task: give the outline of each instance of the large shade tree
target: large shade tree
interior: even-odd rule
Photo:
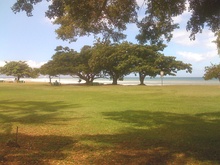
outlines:
[[[192,70],[191,64],[184,63],[181,61],[176,60],[176,57],[170,56],[166,56],[160,52],[161,48],[161,47],[156,46],[142,45],[138,45],[136,44],[132,46],[133,48],[133,54],[136,58],[136,60],[135,64],[132,68],[132,71],[139,74],[140,85],[144,85],[144,81],[146,77],[147,76],[152,77],[150,78],[155,77],[160,74],[161,71],[163,71],[164,75],[170,75],[175,76],[177,72],[181,70],[185,70],[191,74]]]
[[[68,47],[57,46],[55,50],[56,52],[52,57],[52,62],[55,69],[55,72],[59,75],[68,75],[72,76],[76,75],[77,71],[76,67],[78,66],[77,59],[79,53],[72,49],[71,49]]]
[[[78,57],[79,53],[68,47],[57,46],[55,50],[57,52],[52,56],[52,60],[49,61],[40,68],[43,75],[49,75],[50,84],[52,78],[55,77],[62,75],[69,75],[74,77],[77,73],[78,72],[78,68],[77,67],[79,66],[78,61]]]
[[[133,72],[139,74],[139,77],[140,85],[144,85],[144,81],[146,76],[155,77],[159,71],[159,69],[156,64],[156,60],[158,57],[158,55],[157,50],[155,46],[142,45],[138,45],[136,44],[134,45],[133,46],[133,54],[136,58],[136,60],[135,64],[132,69]]]
[[[78,77],[86,82],[86,84],[92,84],[94,80],[100,78],[104,76],[101,74],[101,70],[93,67],[91,65],[90,60],[92,57],[93,47],[85,45],[81,50],[78,56],[77,57],[77,63],[76,70],[77,70],[76,74]]]
[[[97,43],[94,48],[92,59],[90,60],[90,64],[93,68],[97,69],[102,70],[104,75],[109,78],[112,79],[112,83],[113,85],[117,85],[117,81],[119,80],[123,80],[124,77],[132,72],[132,68],[136,62],[135,58],[132,53],[133,52],[130,43],[125,42],[120,44],[101,43]]]
[[[13,61],[7,62],[6,60],[6,64],[2,67],[0,69],[0,73],[3,74],[7,75],[8,76],[14,76],[16,79],[18,83],[20,80],[20,78],[29,78],[29,77],[33,78],[37,78],[39,76],[39,72],[37,68],[33,68],[29,67],[27,63],[24,61]]]
[[[126,28],[126,24],[129,23],[135,22],[137,18],[137,14],[136,12],[137,6],[136,1],[132,0],[87,0],[89,1],[81,0],[46,0],[51,2],[47,11],[46,12],[46,16],[51,19],[55,18],[54,24],[62,25],[57,29],[58,38],[65,40],[75,41],[79,36],[87,35],[92,33],[96,35],[101,33],[106,38],[112,37],[116,41],[124,38],[126,36],[122,33]],[[13,5],[12,10],[15,12],[26,11],[28,16],[32,16],[33,5],[43,1],[41,0],[19,0]]]
[[[55,19],[54,23],[60,25],[56,32],[57,32],[59,38],[66,40],[75,41],[78,37],[91,34],[97,35],[102,34],[103,38],[107,39],[112,38],[115,42],[125,37],[124,31],[126,30],[126,25],[130,23],[136,23],[141,31],[137,37],[140,43],[150,42],[153,43],[161,43],[165,38],[168,42],[171,39],[173,30],[179,26],[173,22],[173,17],[180,15],[186,10],[190,11],[192,14],[187,23],[187,30],[191,31],[190,39],[195,39],[195,34],[202,31],[202,29],[206,26],[217,35],[219,34],[220,26],[220,0],[148,0],[144,0],[142,6],[138,8],[137,1],[133,0],[90,0],[86,1],[72,0],[47,0],[50,4],[48,9],[46,12],[46,16],[51,19]],[[12,10],[16,13],[24,10],[28,16],[31,16],[35,5],[43,0],[19,0],[12,6]],[[137,10],[140,8],[145,9],[145,14],[144,19],[138,20],[138,14],[143,14]],[[219,39],[215,41],[219,43]]]
[[[54,76],[60,74],[65,75],[69,75],[73,77],[78,77],[86,82],[86,84],[92,84],[95,79],[102,77],[101,72],[99,69],[94,69],[90,66],[90,62],[89,62],[92,56],[93,47],[89,46],[84,46],[79,53],[67,47],[58,46],[55,50],[56,50],[56,53],[52,56],[52,60],[44,66],[43,70],[44,72],[46,68],[46,74],[51,74]],[[47,66],[50,65],[52,66]]]

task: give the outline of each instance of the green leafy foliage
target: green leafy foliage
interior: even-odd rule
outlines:
[[[93,49],[91,46],[84,46],[81,50],[76,60],[77,60],[78,65],[76,67],[77,72],[76,75],[81,79],[86,81],[86,84],[92,84],[95,79],[100,78],[102,77],[101,70],[93,68],[92,67],[90,64],[90,61],[92,57],[92,53]]]
[[[90,1],[82,0],[47,0],[50,4],[48,9],[46,12],[46,16],[51,19],[55,19],[54,23],[60,25],[56,31],[60,39],[72,41],[76,41],[78,37],[92,34],[97,35],[102,34],[102,37],[106,40],[111,39],[114,41],[118,41],[126,37],[124,33],[126,29],[127,24],[136,23],[139,29],[139,33],[136,38],[140,43],[161,44],[165,41],[163,40],[169,41],[172,37],[172,31],[178,27],[178,24],[174,24],[173,17],[180,15],[186,10],[190,11],[192,14],[187,24],[187,30],[191,31],[190,39],[195,39],[195,34],[202,32],[203,27],[208,26],[214,33],[218,33],[220,24],[219,22],[220,18],[219,10],[220,10],[220,0],[144,0],[144,3],[140,8],[137,4],[137,0],[88,0]],[[35,4],[42,2],[42,0],[19,0],[12,6],[12,10],[16,13],[25,10],[28,16],[32,16],[32,12]],[[139,20],[139,9],[145,9],[145,15],[143,19]]]
[[[192,69],[191,64],[183,63],[182,61],[178,61],[177,62],[176,57],[170,56],[166,56],[156,50],[158,50],[155,46],[151,46],[135,45],[134,47],[134,51],[135,55],[137,58],[137,62],[135,66],[134,67],[133,71],[138,73],[139,75],[140,84],[143,85],[144,85],[144,80],[146,76],[154,77],[158,75],[160,75],[160,71],[164,71],[164,75],[168,75],[175,76],[178,71],[182,70],[186,70],[187,74],[188,72],[191,73],[192,71]]]
[[[122,80],[124,76],[125,76],[132,72],[131,70],[133,65],[135,61],[133,61],[134,57],[132,53],[132,48],[130,43],[125,42],[121,44],[100,43],[96,44],[94,53],[93,51],[93,56],[90,62],[93,66],[95,68],[99,68],[103,71],[105,75],[109,76],[113,81],[113,83],[111,83],[115,85],[117,84],[117,80]]]
[[[89,46],[84,46],[79,53],[74,51],[68,48],[69,47],[64,48],[60,46],[56,48],[56,52],[51,61],[44,65],[43,65],[41,69],[43,74],[47,74],[53,76],[60,74],[66,75],[77,76],[81,79],[86,81],[86,84],[92,84],[95,79],[100,78],[109,78],[113,80],[112,84],[117,85],[117,80],[123,80],[124,76],[128,75],[131,73],[139,73],[140,84],[144,85],[144,80],[146,76],[154,77],[160,74],[161,69],[165,72],[165,75],[174,75],[180,70],[185,70],[191,73],[192,69],[190,64],[186,64],[180,61],[176,61],[175,57],[169,56],[165,56],[159,52],[162,48],[159,46],[155,46],[141,45],[125,42],[118,44],[112,44],[109,42],[102,42],[98,41],[93,47]]]
[[[77,61],[75,59],[77,58],[78,54],[78,52],[74,51],[74,50],[67,47],[57,46],[56,50],[55,48],[56,53],[52,56],[53,63],[57,73],[65,75],[76,75],[74,74],[78,71],[75,68],[76,64],[77,66]]]
[[[5,62],[7,63],[2,67],[1,66],[0,73],[3,74],[4,74],[8,76],[14,76],[19,82],[20,78],[30,77],[35,78],[39,76],[39,70],[35,68],[32,68],[27,65],[25,61],[13,61],[9,62]]]
[[[92,57],[92,49],[94,49],[90,46],[84,46],[79,53],[67,47],[58,46],[55,50],[57,52],[53,55],[52,60],[45,64],[41,67],[41,73],[44,75],[49,75],[50,81],[51,83],[51,78],[54,76],[60,75],[60,74],[64,75],[77,76],[81,79],[86,81],[86,84],[92,84],[94,80],[101,77],[101,73],[100,75],[101,70],[93,69],[90,64],[89,62],[91,57]]]
[[[134,66],[132,70],[134,70],[132,71],[139,74],[140,85],[144,85],[144,80],[146,76],[155,77],[160,70],[158,70],[158,68],[155,62],[158,57],[158,53],[157,50],[155,50],[156,47],[154,46],[140,45],[133,45],[133,51],[135,58],[136,56],[136,61]]]
[[[220,31],[216,32],[215,34],[217,37],[215,41],[212,42],[216,43],[218,51],[218,54],[220,54]]]
[[[40,69],[40,73],[43,75],[48,75],[49,77],[49,81],[51,84],[51,80],[54,76],[55,78],[59,73],[57,70],[55,65],[53,61],[51,60],[49,61],[43,65],[42,65]]]
[[[157,59],[156,64],[160,70],[164,72],[164,75],[168,75],[175,76],[178,71],[182,70],[186,70],[187,73],[192,73],[192,69],[191,64],[183,63],[182,61],[178,61],[177,62],[176,57],[170,56],[165,56],[161,54],[160,53],[160,57]]]
[[[129,23],[135,22],[137,18],[137,14],[136,12],[137,6],[136,1],[132,0],[92,0],[88,1],[82,0],[83,1],[75,0],[47,0],[51,2],[46,13],[47,18],[56,18],[54,23],[60,25],[61,25],[57,30],[58,37],[64,40],[76,41],[77,36],[81,36],[91,34],[89,33],[97,34],[101,33],[105,38],[109,38],[110,36],[116,41],[124,38],[126,36],[122,33],[126,28],[126,24]],[[26,11],[28,16],[32,16],[33,5],[35,5],[43,0],[28,0],[26,1],[20,0],[13,5],[12,10],[16,13],[22,11]]]
[[[205,73],[203,77],[205,80],[209,80],[214,78],[217,79],[218,78],[220,82],[220,64],[216,65],[213,64],[210,66],[205,67]]]
[[[208,26],[212,31],[213,32],[218,32],[220,29],[220,21],[219,23],[220,17],[220,13],[219,15],[220,7],[220,1],[218,0],[211,0],[213,1],[207,0],[189,0],[189,11],[193,12],[192,13],[191,17],[187,24],[187,30],[190,30],[191,32],[190,38],[193,39],[195,39],[195,34],[196,34],[203,31],[201,30],[206,26]]]
[[[140,21],[137,24],[139,28],[139,33],[136,37],[137,40],[142,44],[148,42],[149,42],[154,45],[154,44],[159,45],[163,44],[164,40],[169,41],[172,37],[172,33],[171,33],[174,29],[178,28],[178,24],[174,24],[173,19],[172,17],[176,16],[180,14],[184,11],[185,7],[185,3],[183,2],[186,0],[177,0],[179,1],[168,0],[167,1],[161,0],[157,1],[151,0],[147,1],[146,2],[146,8],[145,17]]]

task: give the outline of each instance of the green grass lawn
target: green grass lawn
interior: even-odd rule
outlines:
[[[113,86],[109,85],[99,86],[73,86],[69,85],[57,86],[51,86],[47,84],[35,83],[16,84],[14,83],[0,83],[0,163],[11,164],[53,164],[84,164],[130,164],[134,165],[138,164],[157,165],[174,164],[178,165],[185,164],[211,164],[220,164],[220,86],[119,86]],[[8,146],[8,142],[16,139],[16,129],[18,126],[18,142],[20,148]]]

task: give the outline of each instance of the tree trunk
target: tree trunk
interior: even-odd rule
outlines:
[[[89,85],[90,83],[89,79],[87,78],[83,80],[87,81],[86,82],[86,85]]]
[[[92,85],[94,80],[94,76],[93,75],[91,76],[87,76],[86,80],[85,80],[87,85]]]
[[[144,82],[144,78],[145,80],[146,75],[139,73],[140,86],[141,85],[145,85]]]
[[[113,76],[113,80],[112,85],[117,85],[117,79],[119,79],[115,76],[114,78]]]
[[[17,80],[17,84],[20,80],[20,77],[18,75]]]
[[[52,79],[50,75],[49,78],[49,83],[51,84]]]
[[[88,79],[86,79],[86,85],[90,85],[92,82]]]

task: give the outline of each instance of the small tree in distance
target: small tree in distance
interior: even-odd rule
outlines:
[[[13,61],[7,62],[6,60],[6,64],[2,67],[1,66],[0,73],[3,74],[4,74],[8,76],[14,76],[16,79],[18,83],[20,80],[20,78],[26,78],[24,77],[29,78],[29,77],[33,78],[37,78],[39,76],[38,69],[29,67],[28,64],[27,65],[25,61]]]

